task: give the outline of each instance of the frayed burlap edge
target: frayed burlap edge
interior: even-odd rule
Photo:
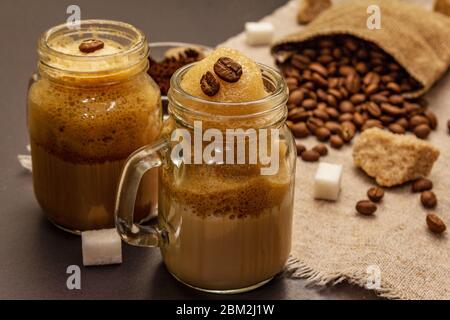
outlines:
[[[355,285],[367,289],[366,282],[362,279],[366,279],[367,274],[362,275],[358,273],[350,274],[346,274],[341,272],[327,273],[318,271],[293,256],[290,256],[283,270],[283,276],[285,276],[294,279],[306,279],[306,287],[318,287],[333,286],[345,281],[351,285]],[[380,297],[393,300],[400,300],[407,299],[399,291],[382,284],[379,289],[368,289],[373,291]]]

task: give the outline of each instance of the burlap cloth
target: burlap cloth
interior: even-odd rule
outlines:
[[[367,189],[375,183],[352,165],[351,146],[346,146],[340,150],[331,149],[328,156],[323,161],[343,164],[344,168],[341,193],[338,202],[317,201],[312,198],[313,178],[318,164],[297,161],[292,256],[286,268],[287,276],[306,278],[311,284],[318,285],[335,284],[344,280],[362,286],[372,286],[376,269],[380,271],[381,287],[373,289],[382,297],[401,299],[450,299],[450,236],[448,230],[442,237],[429,233],[425,221],[426,211],[420,204],[419,195],[411,193],[409,185],[388,190],[374,217],[363,217],[355,213],[354,206],[357,201],[365,198]],[[434,184],[434,191],[438,197],[438,206],[434,211],[450,226],[450,136],[447,132],[446,123],[450,116],[450,77],[448,73],[426,94],[432,109],[437,115],[440,121],[438,129],[430,135],[429,141],[441,149],[441,155],[430,176]],[[296,23],[297,1],[292,1],[261,20],[273,22],[277,39],[302,29]],[[273,59],[270,54],[269,47],[251,47],[245,44],[245,34],[240,34],[221,44],[240,50],[260,62],[273,66]],[[411,1],[430,9],[433,2],[425,0]],[[317,143],[315,139],[302,140],[309,148]],[[344,1],[333,1],[334,4]]]

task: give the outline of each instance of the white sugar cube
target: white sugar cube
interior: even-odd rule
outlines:
[[[274,32],[274,28],[272,23],[266,22],[247,22],[245,25],[246,40],[249,45],[257,46],[258,45],[267,45],[271,44],[273,38]]]
[[[338,164],[333,164],[324,162],[320,162],[315,176],[314,183],[314,198],[319,199],[330,200],[334,201],[337,200],[340,191],[342,171],[342,165]]]
[[[122,263],[122,254],[121,239],[116,230],[117,229],[104,229],[100,230],[86,231],[81,233],[82,243],[82,248],[83,264],[86,266],[98,265],[117,264]]]

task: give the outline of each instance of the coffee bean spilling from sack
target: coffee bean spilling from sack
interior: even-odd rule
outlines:
[[[288,102],[288,124],[296,138],[304,138],[314,134],[321,142],[328,141],[333,148],[341,148],[343,144],[351,141],[356,133],[372,127],[387,128],[394,133],[401,134],[411,130],[418,138],[426,139],[432,129],[437,128],[437,119],[433,112],[427,109],[427,102],[423,99],[406,99],[401,94],[416,90],[422,86],[414,79],[390,56],[373,44],[348,36],[329,36],[311,40],[290,51],[277,52],[276,59],[289,87],[290,96]]]

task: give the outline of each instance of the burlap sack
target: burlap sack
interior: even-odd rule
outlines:
[[[321,35],[349,34],[374,43],[392,56],[423,86],[420,90],[405,94],[408,97],[416,97],[427,91],[446,71],[450,63],[450,19],[442,14],[425,11],[420,7],[397,1],[371,0],[350,1],[341,5],[335,5],[318,16],[314,21],[301,31],[291,35],[274,44],[272,48],[272,53],[297,46],[301,46],[301,42]],[[366,9],[371,5],[378,5],[381,10],[381,29],[370,30],[367,26],[367,20],[370,16]]]

